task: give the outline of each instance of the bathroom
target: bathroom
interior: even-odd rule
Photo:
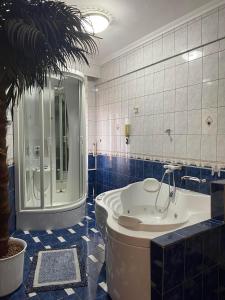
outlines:
[[[63,68],[63,78],[51,73],[47,76],[45,87],[41,90],[34,86],[23,93],[20,100],[7,115],[7,160],[9,179],[8,196],[11,213],[8,224],[11,237],[23,240],[25,244],[22,280],[14,290],[2,283],[5,258],[0,258],[0,299],[18,299],[135,300],[139,298],[143,300],[225,300],[225,228],[224,224],[225,198],[225,0],[175,0],[143,1],[64,0],[66,5],[74,5],[88,18],[89,31],[94,34],[97,50],[92,56],[87,56],[90,66],[71,59],[67,69]],[[63,253],[73,249],[77,280],[57,278],[54,285],[50,275],[42,286],[36,281],[45,266],[37,261],[49,253]],[[54,257],[55,272],[67,273]],[[19,280],[15,274],[14,284]]]

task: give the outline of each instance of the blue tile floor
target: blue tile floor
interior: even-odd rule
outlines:
[[[25,292],[25,288],[24,284],[15,292],[8,296],[0,299],[21,300],[27,299],[38,300],[107,300],[111,299],[107,293],[106,275],[105,268],[105,256],[104,243],[96,227],[94,207],[94,203],[92,199],[87,199],[86,215],[80,223],[68,228],[59,230],[45,231],[18,231],[13,234],[14,237],[18,237],[24,239],[27,243],[28,247],[25,255],[24,278],[24,283],[25,283],[28,276],[33,256],[39,250],[63,247],[71,247],[78,244],[81,245],[86,259],[88,284],[86,287],[72,288],[46,292],[31,293],[27,295]]]

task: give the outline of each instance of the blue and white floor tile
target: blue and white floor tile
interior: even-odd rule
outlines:
[[[40,250],[49,249],[56,247],[58,248],[61,246],[66,247],[70,247],[81,243],[84,249],[85,249],[84,254],[86,258],[87,268],[88,285],[86,287],[72,288],[46,292],[42,292],[26,294],[24,284],[14,293],[6,297],[1,298],[1,300],[25,300],[29,299],[34,300],[107,300],[111,299],[107,292],[105,263],[104,243],[96,226],[94,209],[94,205],[92,199],[87,199],[87,210],[86,215],[82,221],[72,227],[58,230],[38,231],[18,231],[13,234],[14,237],[19,237],[25,240],[28,246],[25,256],[24,277],[24,283],[25,283],[29,273],[33,257],[36,252]]]

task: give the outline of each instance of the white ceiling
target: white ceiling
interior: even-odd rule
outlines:
[[[64,0],[69,4],[75,5],[82,10],[86,8],[96,8],[105,10],[111,14],[113,19],[108,29],[104,32],[98,35],[104,39],[100,41],[99,51],[99,55],[96,62],[100,63],[115,52],[125,47],[131,43],[177,19],[210,2],[210,0]]]

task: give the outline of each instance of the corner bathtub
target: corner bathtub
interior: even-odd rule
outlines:
[[[96,219],[98,228],[101,233],[106,244],[107,281],[109,293],[113,300],[134,300],[138,299],[147,300],[151,299],[151,295],[150,276],[151,272],[150,265],[150,245],[151,240],[159,236],[175,230],[201,222],[211,218],[210,203],[210,196],[178,188],[176,188],[175,199],[171,202],[167,213],[162,214],[155,210],[155,202],[158,191],[149,191],[146,187],[149,179],[140,182],[134,183],[123,188],[103,193],[96,197],[95,203]],[[158,207],[163,207],[168,196],[168,185],[163,183],[158,199]]]

